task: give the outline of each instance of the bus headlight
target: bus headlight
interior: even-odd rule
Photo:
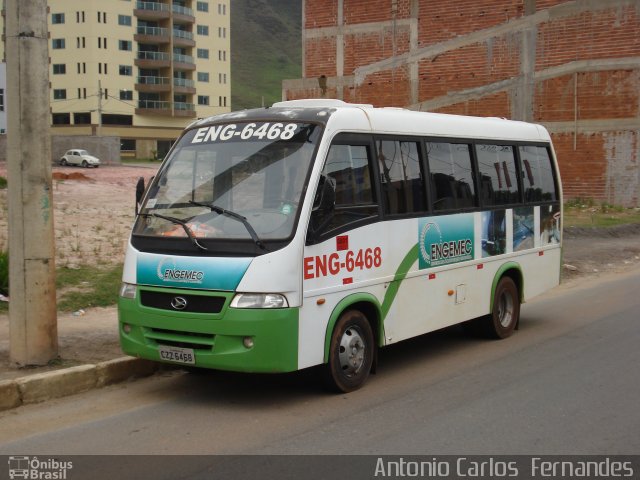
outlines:
[[[124,298],[135,299],[136,297],[136,284],[122,283],[120,290],[120,296]]]
[[[262,308],[288,308],[288,303],[286,299],[283,295],[279,294],[238,293],[233,299],[230,306],[233,308],[251,308],[255,309]]]

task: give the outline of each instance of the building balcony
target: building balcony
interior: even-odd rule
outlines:
[[[173,29],[173,37],[174,45],[178,47],[191,47],[195,46],[195,42],[193,39],[193,33],[186,31],[177,29]]]
[[[134,63],[138,67],[146,69],[165,68],[170,67],[171,61],[171,54],[163,52],[143,51],[138,51],[135,58]]]
[[[144,76],[139,76],[136,81],[135,88],[137,91],[153,93],[156,92],[167,92],[171,91],[171,87],[170,78],[166,77]]]
[[[188,55],[178,54],[173,54],[173,65],[174,69],[179,70],[195,70],[196,68],[193,57]]]
[[[178,5],[172,5],[173,19],[175,23],[195,23],[195,18],[193,10],[189,8]]]
[[[169,29],[161,27],[154,27],[138,26],[136,32],[137,32],[134,36],[134,40],[139,43],[156,44],[163,44],[170,43],[171,39],[169,33]]]
[[[195,109],[195,105],[191,103],[181,102],[174,102],[174,117],[195,117],[196,114]]]
[[[177,93],[192,94],[196,93],[195,84],[194,80],[189,79],[175,78],[173,79],[174,91]]]
[[[137,1],[134,11],[134,16],[144,20],[156,21],[170,18],[171,12],[170,5],[164,3],[144,1]]]
[[[170,116],[172,115],[171,102],[166,101],[148,100],[138,100],[138,106],[135,110],[135,113],[139,115],[149,115]]]

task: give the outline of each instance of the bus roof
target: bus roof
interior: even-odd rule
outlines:
[[[323,123],[332,131],[350,131],[354,132],[443,137],[455,138],[494,139],[520,141],[534,141],[549,142],[551,137],[542,125],[493,117],[477,117],[416,111],[393,107],[374,107],[369,104],[353,104],[334,99],[306,99],[277,102],[270,107],[238,111],[214,116],[194,122],[189,128],[219,123],[261,121],[297,121]]]

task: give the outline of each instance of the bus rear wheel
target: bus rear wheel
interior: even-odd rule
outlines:
[[[374,341],[371,326],[363,313],[357,310],[350,310],[342,313],[335,326],[331,338],[328,364],[325,367],[325,379],[328,387],[333,390],[347,393],[358,389],[366,382],[371,369],[374,356]]]
[[[520,310],[520,300],[518,288],[512,278],[506,276],[501,278],[494,293],[492,313],[485,319],[485,332],[491,337],[500,339],[509,337],[513,332],[517,325],[519,320]]]

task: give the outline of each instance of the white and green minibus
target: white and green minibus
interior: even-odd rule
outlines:
[[[345,392],[360,388],[374,368],[380,347],[466,321],[497,338],[508,337],[518,326],[521,303],[557,285],[560,279],[562,194],[556,159],[548,131],[538,125],[495,118],[466,117],[344,103],[338,100],[312,99],[278,102],[271,107],[224,114],[196,121],[186,129],[146,188],[139,183],[137,216],[127,250],[119,302],[119,328],[122,348],[128,355],[186,366],[247,372],[289,372],[321,364],[331,386]]]

